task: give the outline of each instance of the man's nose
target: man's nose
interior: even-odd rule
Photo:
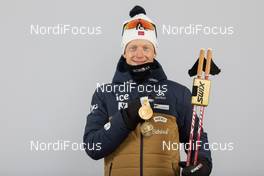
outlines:
[[[136,52],[136,56],[139,57],[143,57],[144,56],[143,51],[143,49],[142,48],[138,48]]]

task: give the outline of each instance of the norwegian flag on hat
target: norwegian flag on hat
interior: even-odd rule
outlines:
[[[138,31],[138,35],[144,35],[145,34],[144,31]]]

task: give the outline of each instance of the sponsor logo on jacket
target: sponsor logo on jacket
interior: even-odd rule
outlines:
[[[155,127],[152,131],[152,134],[159,135],[168,135],[169,131],[168,127],[167,129],[155,129]]]
[[[154,109],[168,110],[169,110],[169,105],[161,104],[154,104]]]
[[[123,101],[128,101],[129,97],[129,94],[120,94],[122,95],[116,94],[116,100],[118,103],[118,110],[127,108],[128,107],[128,103],[126,102]]]
[[[126,109],[128,107],[128,103],[124,102],[118,102],[118,110],[122,109]]]
[[[98,109],[98,104],[93,104],[95,105],[91,105],[90,108],[90,113],[93,113],[94,111],[94,110]]]
[[[162,116],[157,116],[153,117],[154,122],[157,122],[155,123],[159,122],[163,123],[167,123],[167,118]]]

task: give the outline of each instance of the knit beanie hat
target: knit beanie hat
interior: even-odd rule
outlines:
[[[131,19],[128,20],[124,22],[123,26],[122,37],[122,45],[123,53],[125,52],[126,46],[130,41],[137,39],[143,39],[147,40],[153,44],[156,53],[157,49],[157,36],[156,27],[153,21],[148,17],[146,15],[145,9],[139,6],[135,6],[132,10],[131,8],[130,15]]]

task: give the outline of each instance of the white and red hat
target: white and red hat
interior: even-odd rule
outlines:
[[[130,17],[132,18],[124,22],[123,26],[122,37],[122,48],[124,53],[127,44],[131,41],[137,39],[144,39],[150,41],[153,45],[156,53],[157,49],[157,36],[156,27],[154,23],[150,18],[146,16],[146,12],[145,11],[142,7],[138,6],[135,6],[130,12]]]

